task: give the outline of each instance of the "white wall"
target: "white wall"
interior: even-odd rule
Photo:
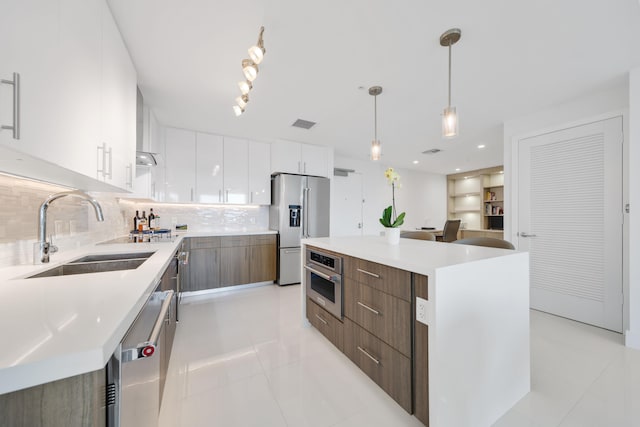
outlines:
[[[629,170],[629,202],[632,210],[628,216],[629,220],[629,260],[636,261],[629,264],[629,288],[627,296],[629,311],[629,319],[628,326],[625,336],[627,346],[640,349],[640,266],[637,261],[640,257],[640,67],[630,72],[629,109],[629,154],[628,158]]]
[[[517,243],[517,185],[514,181],[513,168],[518,158],[514,148],[518,139],[591,121],[622,114],[625,129],[623,153],[625,164],[623,171],[623,200],[629,200],[632,183],[638,181],[638,175],[634,180],[628,173],[640,164],[640,153],[635,153],[635,160],[631,158],[630,147],[633,143],[629,135],[629,121],[630,89],[629,80],[625,80],[613,88],[588,94],[564,104],[560,104],[543,111],[509,121],[504,123],[504,160],[505,182],[505,204],[512,215],[505,216],[505,239]],[[623,287],[624,297],[623,321],[624,327],[630,326],[629,309],[633,304],[640,312],[640,301],[633,303],[629,300],[630,295],[629,276],[629,259],[637,258],[640,254],[640,248],[634,250],[629,247],[629,242],[634,240],[629,231],[629,216],[626,216],[625,223]],[[636,110],[640,110],[640,96],[636,95],[638,99]],[[633,328],[640,333],[640,324]],[[640,197],[636,197],[637,203],[640,207]],[[635,84],[640,86],[640,77]],[[639,312],[637,321],[640,322]],[[636,287],[640,288],[640,282]],[[637,130],[636,135],[640,134]]]
[[[363,208],[363,234],[368,235],[379,234],[383,229],[379,222],[383,209],[390,205],[392,200],[391,188],[383,174],[387,167],[393,167],[400,175],[401,188],[396,189],[396,208],[398,212],[406,212],[405,222],[402,229],[413,229],[425,226],[441,228],[446,220],[446,176],[399,168],[394,165],[387,164],[383,161],[379,162],[365,161],[337,156],[334,160],[334,167],[339,168],[352,169],[362,174],[363,182],[363,195],[365,202]],[[332,202],[331,211],[331,222],[337,221],[340,215],[339,206]]]

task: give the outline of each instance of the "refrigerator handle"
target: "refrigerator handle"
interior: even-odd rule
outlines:
[[[308,216],[307,214],[308,210],[309,190],[310,189],[305,187],[303,190],[303,200],[302,213],[303,227],[302,232],[303,238],[307,238],[309,237],[308,230]]]

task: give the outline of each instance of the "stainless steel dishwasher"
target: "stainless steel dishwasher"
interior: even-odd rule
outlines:
[[[113,392],[108,417],[110,427],[157,427],[161,396],[160,379],[162,374],[161,361],[161,354],[165,349],[165,331],[170,323],[176,300],[174,290],[162,291],[160,282],[155,291],[150,297],[123,339],[110,362],[111,371],[115,379]]]

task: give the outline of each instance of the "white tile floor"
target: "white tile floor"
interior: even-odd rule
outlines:
[[[160,427],[331,426],[417,426],[422,425],[401,408],[314,329],[301,327],[300,286],[269,286],[184,298],[160,415]],[[537,426],[585,427],[640,426],[640,352],[624,348],[621,335],[538,312],[531,311],[532,391],[494,425],[501,427]]]

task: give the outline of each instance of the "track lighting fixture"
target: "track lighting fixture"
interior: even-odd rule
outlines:
[[[238,82],[238,86],[242,95],[236,99],[237,106],[233,106],[234,113],[237,117],[244,113],[248,100],[248,95],[253,87],[253,83],[257,77],[259,69],[258,70],[258,65],[263,61],[265,52],[263,37],[264,27],[261,26],[257,43],[248,49],[249,59],[242,59],[242,69],[245,80]]]

